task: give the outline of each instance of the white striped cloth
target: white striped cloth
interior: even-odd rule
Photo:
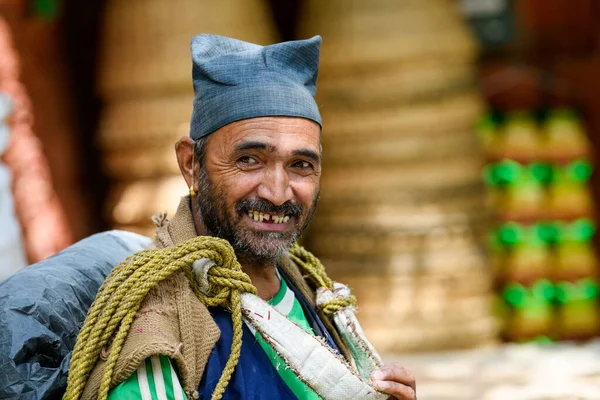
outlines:
[[[125,399],[158,400],[182,400],[187,399],[170,359],[167,356],[158,355],[147,358],[130,377],[109,392],[108,400]]]

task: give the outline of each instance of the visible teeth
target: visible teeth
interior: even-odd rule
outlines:
[[[281,216],[274,216],[272,217],[274,222],[280,224],[285,222],[285,218],[282,214]]]
[[[258,222],[273,220],[273,223],[279,224],[288,222],[291,218],[289,216],[281,215],[272,215],[253,210],[249,211],[248,212],[248,216]]]

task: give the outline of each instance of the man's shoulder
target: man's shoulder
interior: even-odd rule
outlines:
[[[115,382],[119,383],[127,379],[144,360],[155,355],[163,355],[175,361],[180,369],[182,382],[188,391],[195,389],[195,384],[190,383],[199,381],[211,351],[220,336],[220,331],[207,308],[195,295],[188,282],[185,273],[178,271],[162,281],[149,291],[140,306],[132,323],[122,348],[113,374]],[[86,393],[96,393],[104,368],[104,361],[96,365],[86,388]]]

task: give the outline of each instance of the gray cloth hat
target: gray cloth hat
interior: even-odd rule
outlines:
[[[317,36],[310,39],[286,42],[265,46],[261,46],[230,38],[214,35],[202,34],[192,38],[191,49],[193,65],[193,81],[195,96],[191,122],[190,135],[194,140],[203,137],[232,122],[244,119],[263,116],[285,116],[304,117],[322,125],[321,117],[316,103],[314,99],[319,62],[321,37]]]

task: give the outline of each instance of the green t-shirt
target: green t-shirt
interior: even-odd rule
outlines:
[[[182,388],[178,377],[170,359],[162,355],[147,358],[130,377],[109,392],[108,400],[127,399],[158,400],[188,400]],[[303,382],[286,366],[284,361],[253,327],[247,325],[281,377],[296,396],[301,400],[312,400],[321,398]],[[268,303],[289,319],[310,333],[314,335],[302,308],[293,291],[289,288],[284,279],[280,279],[281,284],[279,292]]]

